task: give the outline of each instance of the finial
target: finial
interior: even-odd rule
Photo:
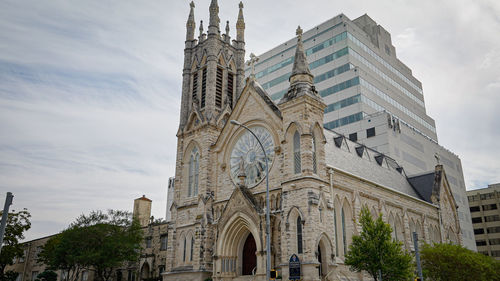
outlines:
[[[246,64],[251,67],[251,72],[250,77],[255,78],[255,63],[259,61],[259,57],[258,57],[253,53],[251,53],[250,56],[250,61]]]
[[[225,29],[227,37],[228,36],[229,36],[230,27],[229,26],[229,21],[227,21],[226,24],[226,28]]]
[[[199,35],[199,42],[203,41],[204,37],[203,39],[204,36],[203,29],[203,20],[200,20]]]
[[[186,41],[189,41],[194,40],[195,26],[194,13],[194,9],[195,5],[193,1],[190,4],[190,11],[186,25],[187,30],[186,37]]]
[[[240,2],[239,5],[239,10],[238,19],[236,24],[237,32],[236,40],[242,42],[244,42],[244,33],[245,25],[243,13],[243,7],[244,7],[242,2]]]
[[[218,15],[219,13],[219,7],[217,1],[218,0],[212,0],[210,6],[209,10],[210,14],[209,21],[208,33],[211,34],[219,34],[220,30],[219,29],[219,24],[220,20]]]
[[[300,26],[301,25],[299,25],[296,31],[296,33],[297,37],[301,39],[302,37],[303,31]]]

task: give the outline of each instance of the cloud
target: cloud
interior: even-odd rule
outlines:
[[[163,218],[165,210],[167,178],[175,173],[176,133],[178,124],[186,21],[189,10],[188,1],[65,1],[5,0],[0,3],[0,194],[11,191],[15,194],[14,208],[28,207],[33,215],[33,227],[26,237],[30,239],[54,233],[62,229],[80,214],[95,209],[131,209],[133,199],[144,194],[153,200],[153,216]],[[294,37],[297,24],[307,30],[342,12],[352,19],[367,13],[391,33],[399,57],[423,84],[428,114],[436,120],[440,143],[462,157],[467,187],[484,187],[485,183],[500,182],[498,172],[500,161],[493,156],[500,154],[496,140],[499,136],[498,94],[500,82],[499,54],[500,38],[493,34],[500,34],[500,5],[495,1],[421,1],[398,3],[391,1],[367,1],[355,2],[320,0],[301,4],[283,0],[275,1],[245,0],[246,40],[247,54],[264,52]],[[221,22],[230,21],[231,33],[234,39],[238,1],[219,1]],[[203,19],[207,28],[209,0],[198,0],[196,4],[195,16],[197,23]]]

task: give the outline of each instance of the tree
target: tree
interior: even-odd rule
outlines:
[[[460,281],[464,280],[489,281],[500,280],[500,262],[492,258],[476,252],[467,249],[462,246],[453,244],[435,244],[431,246],[426,244],[422,247],[421,254],[422,267],[425,279],[437,281],[451,280]]]
[[[37,275],[37,277],[35,281],[57,281],[57,277],[58,277],[56,273],[55,272],[50,270],[47,270]]]
[[[82,215],[75,220],[70,227],[48,241],[40,255],[43,261],[53,269],[57,268],[67,270],[68,274],[68,280],[78,280],[79,275],[84,268],[94,270],[97,276],[102,280],[106,281],[110,279],[115,269],[122,265],[125,261],[133,262],[138,260],[141,247],[140,245],[143,239],[141,228],[137,220],[132,219],[132,215],[128,212],[110,210],[106,213],[99,211],[94,211],[87,215]]]
[[[30,218],[31,216],[29,212],[25,209],[22,210],[18,212],[13,210],[8,216],[5,231],[3,245],[0,256],[0,280],[4,280],[4,272],[6,265],[13,265],[14,258],[24,256],[24,251],[23,246],[18,241],[24,239],[24,234],[31,226]],[[3,212],[0,211],[0,217]]]
[[[350,266],[350,270],[358,272],[367,271],[375,281],[379,280],[379,269],[382,275],[382,280],[410,280],[413,276],[413,259],[412,255],[405,251],[403,251],[401,242],[392,240],[391,235],[392,230],[389,224],[383,222],[381,215],[374,221],[368,208],[364,206],[360,213],[360,221],[362,228],[360,235],[353,236],[351,244],[345,258],[345,264]]]

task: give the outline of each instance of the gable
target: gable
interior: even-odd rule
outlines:
[[[247,78],[245,87],[235,105],[228,119],[231,120],[236,120],[244,124],[250,121],[258,120],[271,126],[275,126],[281,128],[282,117],[279,109],[255,80]],[[232,134],[237,126],[230,124],[230,122],[226,122],[223,129],[216,142],[215,146],[222,150],[222,144],[227,143]]]
[[[262,211],[257,202],[253,194],[245,187],[236,186],[233,191],[230,198],[226,204],[221,215],[219,219],[219,227],[223,227],[227,222],[235,213],[240,212],[244,213],[248,216],[256,221],[259,219],[259,215]]]

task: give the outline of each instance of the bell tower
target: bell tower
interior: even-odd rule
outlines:
[[[245,46],[244,37],[245,24],[243,14],[243,3],[239,2],[239,12],[236,27],[236,39],[231,41],[229,21],[226,22],[225,33],[221,33],[219,13],[219,8],[217,0],[212,0],[209,9],[209,21],[207,33],[204,32],[202,20],[199,29],[199,37],[195,39],[194,2],[190,3],[190,12],[186,26],[187,30],[185,44],[181,111],[179,133],[188,131],[193,128],[193,124],[199,126],[213,125],[221,128],[225,123],[224,116],[230,113],[243,87]]]
[[[231,40],[229,21],[227,21],[224,30],[220,29],[219,6],[217,0],[212,0],[209,7],[209,19],[205,29],[202,21],[196,27],[194,2],[190,2],[190,10],[186,25],[186,38],[185,43],[180,118],[177,147],[175,179],[175,188],[170,209],[172,222],[169,239],[173,246],[170,261],[166,266],[166,271],[177,276],[175,280],[193,280],[182,275],[198,276],[195,280],[203,280],[210,277],[213,263],[214,231],[212,207],[217,158],[211,148],[216,141],[228,120],[243,88],[245,54],[243,4],[239,3],[239,10],[235,40]],[[199,29],[199,36],[195,34]]]

